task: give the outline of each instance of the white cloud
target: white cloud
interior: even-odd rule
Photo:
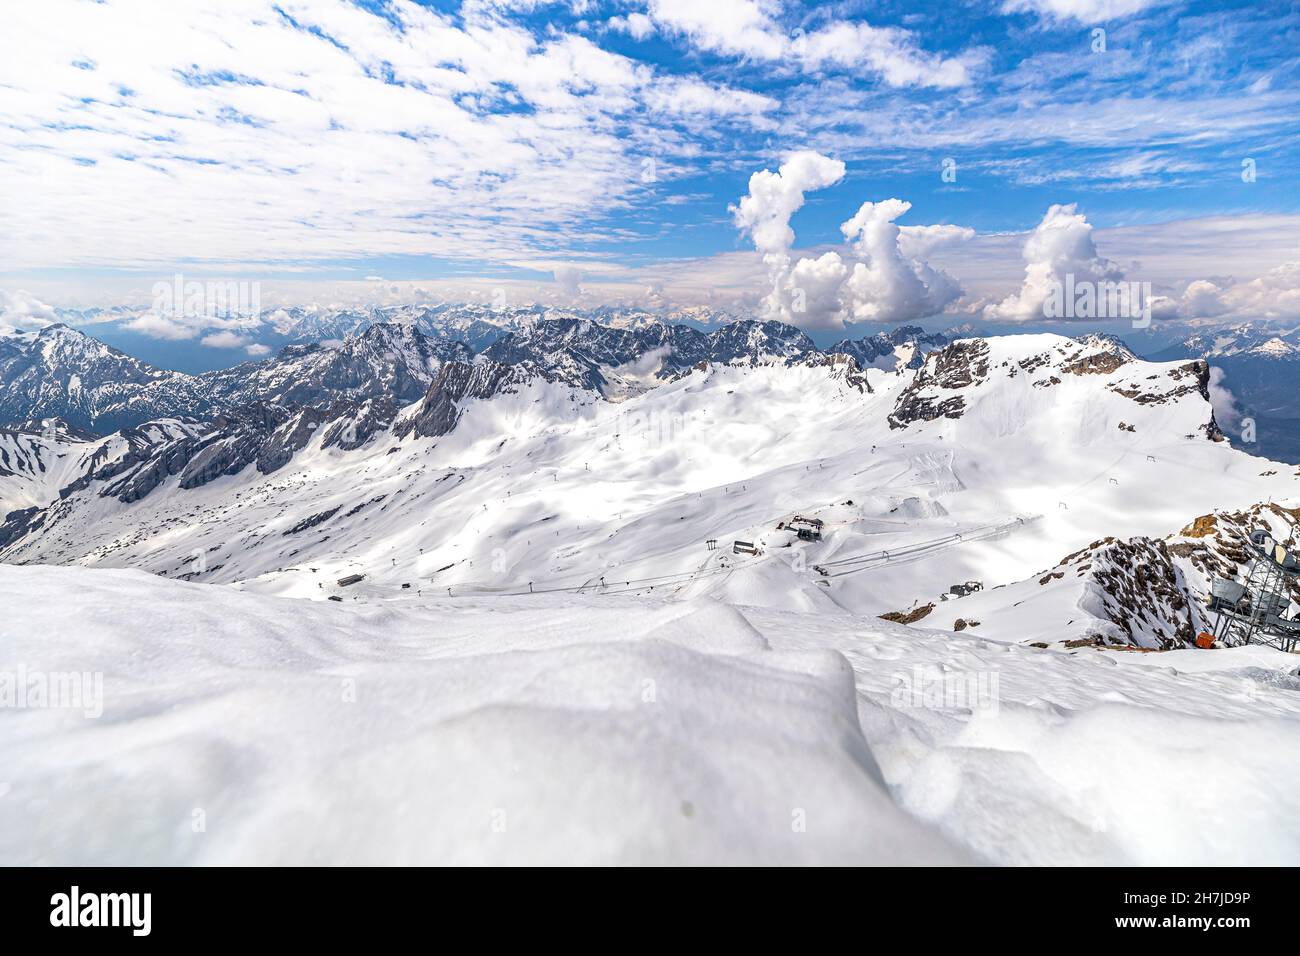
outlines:
[[[262,343],[256,343],[246,346],[245,353],[252,357],[257,358],[263,357],[270,354],[272,350],[270,346]]]
[[[793,243],[795,235],[789,224],[790,217],[803,206],[807,192],[826,188],[839,182],[845,174],[845,163],[811,151],[797,151],[789,155],[775,173],[769,170],[756,172],[750,176],[748,194],[731,210],[738,226],[751,235],[757,250],[765,255],[785,255]]]
[[[948,58],[926,53],[917,47],[909,32],[895,28],[876,28],[864,23],[835,22],[820,30],[797,36],[791,44],[791,52],[810,70],[832,67],[848,70],[868,69],[878,74],[889,86],[951,88],[967,85],[971,80],[968,60]]]
[[[1207,280],[1196,280],[1189,284],[1183,294],[1179,312],[1189,318],[1217,317],[1228,311],[1229,307],[1223,300],[1223,291],[1214,283]]]
[[[1222,368],[1215,366],[1211,366],[1208,390],[1211,404],[1214,410],[1215,418],[1221,428],[1230,428],[1236,426],[1241,414],[1234,395],[1225,385],[1226,374]]]
[[[777,110],[780,102],[770,97],[732,88],[716,86],[690,78],[665,80],[644,94],[645,103],[652,111],[668,113],[678,116],[743,117],[748,119],[748,125],[758,129],[775,128],[776,123],[765,118],[765,114]]]
[[[167,266],[181,259],[195,262],[278,263],[415,255],[497,261],[611,237],[602,217],[645,195],[640,164],[652,142],[664,170],[719,137],[710,117],[770,129],[772,100],[759,94],[715,88],[700,76],[664,73],[558,28],[536,34],[498,9],[470,5],[451,15],[405,0],[386,4],[400,28],[346,0],[278,4],[272,0],[185,3],[185,13],[161,18],[148,3],[87,4],[72,0],[52,0],[7,9],[0,39],[0,86],[5,100],[0,128],[0,194],[24,198],[0,204],[0,260],[13,272],[49,266]]]
[[[1300,320],[1300,260],[1283,264],[1248,282],[1237,284],[1225,293],[1225,298],[1233,312],[1243,318],[1258,318],[1287,321]]]
[[[576,267],[567,265],[558,267],[553,270],[554,279],[566,298],[575,298],[581,294],[582,289],[580,284],[583,276],[581,270]]]
[[[833,20],[808,34],[799,29],[789,34],[777,20],[782,6],[774,0],[650,0],[649,11],[653,20],[667,31],[685,36],[698,50],[794,65],[808,71],[834,69],[849,72],[870,71],[895,88],[913,86],[946,88],[962,86],[971,81],[967,60],[960,58],[947,58],[921,50],[911,32],[893,27],[875,27],[860,21]]]
[[[858,321],[910,321],[938,313],[962,295],[961,287],[952,277],[903,252],[900,227],[893,221],[910,210],[912,204],[892,197],[879,203],[864,202],[856,214],[841,225],[841,230],[862,260],[855,264],[847,283],[850,298],[849,312]],[[931,249],[938,245],[971,237],[973,231],[951,226],[931,226],[913,230],[909,238],[909,246],[914,249]]]
[[[777,59],[785,55],[789,48],[789,41],[772,18],[779,9],[779,4],[768,0],[651,0],[649,10],[654,21],[689,38],[700,49],[768,60]]]
[[[790,272],[791,264],[789,251],[795,239],[789,223],[794,213],[803,206],[806,193],[833,185],[843,178],[846,169],[842,162],[811,151],[798,151],[789,155],[776,172],[762,170],[750,176],[748,193],[737,206],[730,207],[736,226],[750,235],[766,266],[772,288],[765,301],[765,310],[770,317],[792,320]]]
[[[1024,280],[1019,291],[987,309],[988,317],[1001,320],[1022,321],[1044,318],[1044,304],[1055,288],[1065,284],[1067,275],[1074,275],[1074,283],[1112,281],[1123,278],[1123,273],[1117,264],[1099,255],[1092,235],[1093,227],[1082,214],[1077,213],[1077,204],[1053,204],[1029,236],[1023,247],[1023,256],[1026,263]]]
[[[1223,284],[1204,279],[1194,280],[1187,285],[1180,297],[1163,297],[1156,317],[1171,320],[1217,319],[1223,321],[1300,321],[1300,259],[1282,264],[1249,281]]]
[[[155,339],[174,341],[190,340],[198,336],[202,326],[191,320],[163,316],[153,312],[146,312],[124,323],[124,328],[130,331],[139,333]]]
[[[631,12],[626,17],[618,16],[612,18],[607,22],[610,28],[618,31],[627,33],[638,41],[646,39],[655,32],[654,24],[650,17],[641,12]]]
[[[899,249],[902,255],[911,258],[926,258],[937,249],[970,241],[977,235],[973,228],[947,224],[932,224],[930,225],[906,226],[899,227],[898,241]]]
[[[1105,21],[1121,19],[1170,2],[1170,0],[1006,0],[1001,8],[1003,13],[1031,12],[1050,20],[1059,21],[1070,19],[1089,25]]]
[[[26,291],[20,289],[12,294],[0,288],[0,322],[10,327],[22,330],[44,327],[58,320],[54,308],[42,302]]]
[[[247,348],[252,344],[247,337],[230,330],[223,330],[206,335],[200,340],[201,344],[208,347],[224,349]]]
[[[789,304],[790,312],[780,315],[783,319],[809,330],[841,328],[844,320],[843,285],[850,272],[839,254],[829,250],[818,258],[805,257],[798,260],[789,271],[785,287],[780,290],[781,301]]]
[[[791,251],[795,237],[789,220],[804,203],[807,192],[837,184],[845,175],[844,163],[813,152],[792,153],[775,173],[765,170],[751,175],[748,194],[731,210],[738,228],[750,235],[766,266],[770,288],[762,304],[764,315],[811,329],[837,329],[848,319],[877,322],[908,321],[938,313],[963,294],[960,285],[952,277],[920,260],[920,256],[940,247],[970,240],[975,231],[964,227],[941,224],[901,228],[893,221],[911,209],[911,204],[898,199],[863,203],[855,215],[840,226],[858,261],[849,264],[836,250],[792,262]]]

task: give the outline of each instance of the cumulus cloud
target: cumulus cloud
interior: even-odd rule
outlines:
[[[1163,296],[1157,300],[1154,310],[1156,319],[1178,320],[1217,319],[1227,321],[1300,321],[1300,260],[1282,264],[1247,282],[1200,279],[1189,282],[1180,296]]]
[[[977,235],[973,228],[947,224],[931,224],[933,225],[900,226],[898,238],[899,251],[906,257],[923,259],[942,247],[969,241]]]
[[[249,345],[245,348],[245,352],[250,356],[256,358],[260,358],[270,354],[272,350],[271,347],[263,343],[254,343]]]
[[[962,294],[961,286],[950,276],[926,264],[918,256],[940,246],[973,238],[973,229],[949,225],[900,227],[893,221],[911,209],[910,203],[897,199],[863,203],[855,215],[840,226],[856,261],[848,261],[835,250],[793,261],[790,253],[795,237],[789,220],[805,201],[805,193],[839,183],[846,171],[843,163],[812,151],[791,154],[775,174],[767,169],[751,176],[748,193],[732,210],[737,226],[751,237],[767,268],[771,288],[763,302],[764,315],[811,329],[833,329],[847,321],[908,321],[938,313]]]
[[[903,252],[900,227],[893,221],[910,210],[911,203],[892,198],[876,203],[865,201],[854,216],[842,224],[841,230],[861,260],[855,264],[846,286],[852,298],[849,307],[852,318],[861,321],[909,321],[938,313],[961,295],[961,287],[952,277]],[[908,244],[914,249],[929,249],[974,233],[959,227],[936,226],[913,234]]]
[[[790,249],[795,239],[789,220],[804,204],[806,193],[831,186],[841,181],[845,173],[844,163],[812,151],[798,151],[789,155],[775,173],[767,169],[755,173],[750,177],[748,194],[730,209],[738,228],[749,234],[762,257],[771,281],[771,291],[765,301],[765,311],[771,316],[791,320],[793,316]]]
[[[558,266],[553,271],[554,279],[564,295],[570,298],[576,298],[582,291],[581,285],[582,273],[579,269],[573,266]]]
[[[1300,320],[1300,260],[1285,263],[1248,282],[1236,284],[1222,294],[1228,309],[1240,316],[1285,321]]]
[[[1024,281],[1019,291],[986,309],[987,317],[1009,321],[1025,321],[1044,318],[1044,304],[1054,291],[1066,283],[1066,275],[1073,275],[1074,283],[1116,281],[1123,277],[1123,272],[1117,264],[1099,255],[1092,234],[1093,228],[1084,215],[1078,213],[1076,204],[1053,204],[1029,236],[1022,251],[1026,264]]]
[[[789,311],[780,313],[777,317],[808,329],[828,329],[842,326],[844,319],[844,284],[849,275],[849,270],[839,254],[831,251],[817,258],[807,257],[799,259],[789,271],[783,287],[779,289],[778,299],[789,306]]]
[[[1196,280],[1189,284],[1183,294],[1179,312],[1188,318],[1217,317],[1223,315],[1230,308],[1223,298],[1223,290],[1214,283],[1207,280]]]

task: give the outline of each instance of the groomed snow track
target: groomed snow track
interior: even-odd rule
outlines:
[[[555,582],[529,582],[495,586],[466,583],[446,586],[449,597],[488,596],[520,596],[561,593],[584,594],[618,594],[676,586],[685,586],[704,578],[731,573],[771,560],[771,554],[745,563],[672,574],[617,580],[609,573],[587,577],[579,585],[561,585]],[[1040,519],[1040,514],[982,526],[894,549],[876,551],[812,565],[811,570],[823,577],[835,577],[867,571],[884,566],[908,563],[941,553],[963,544],[992,540],[1012,533]]]

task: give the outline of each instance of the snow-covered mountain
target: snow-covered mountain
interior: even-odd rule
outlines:
[[[164,417],[210,418],[256,402],[323,409],[338,401],[411,403],[424,394],[445,362],[470,362],[477,354],[457,322],[465,319],[467,306],[432,321],[413,321],[410,313],[390,315],[394,322],[372,323],[369,316],[354,315],[355,327],[339,340],[287,345],[275,357],[195,375],[157,369],[72,328],[56,324],[35,332],[0,336],[0,423],[55,417],[101,434]],[[510,332],[498,326],[481,356],[510,365],[528,364],[544,377],[617,397],[640,392],[702,363],[759,362],[842,353],[858,357],[870,354],[878,366],[894,366],[891,337],[882,335],[819,350],[802,331],[782,323],[740,320],[706,332],[693,326],[646,320],[618,326],[604,325],[587,318],[558,318],[530,312]],[[915,337],[913,329],[900,329],[892,337],[903,344],[937,341],[937,337]]]
[[[529,363],[545,371],[548,376],[573,386],[600,391],[612,398],[678,376],[699,363],[765,362],[777,359],[789,359],[818,352],[811,339],[798,329],[776,321],[740,320],[708,333],[689,326],[656,322],[631,328],[606,326],[587,319],[544,319],[521,331],[508,334],[488,347],[483,353],[486,358],[506,364]]]
[[[853,340],[846,339],[836,342],[826,351],[850,355],[862,366],[893,370],[901,368],[919,368],[929,351],[946,345],[951,339],[943,333],[926,333],[922,328],[915,326],[903,326],[891,332],[882,332]]]
[[[1233,407],[1232,421],[1225,422],[1225,431],[1235,444],[1254,453],[1292,463],[1300,463],[1300,329],[1255,323],[1241,323],[1202,330],[1159,354],[1155,358],[1203,358],[1217,369],[1217,385]]]
[[[458,340],[428,337],[410,325],[372,325],[334,345],[315,344],[288,346],[276,357],[197,375],[156,369],[65,325],[51,325],[37,332],[0,337],[0,422],[18,422],[56,416],[75,427],[103,434],[161,418],[181,417],[208,419],[256,402],[323,409],[339,401],[384,401],[405,404],[422,396],[445,361],[469,361],[473,350]]]
[[[0,429],[0,520],[11,511],[46,506],[57,499],[61,490],[79,479],[84,473],[88,457],[84,453],[94,438],[72,428],[60,419],[48,419],[43,421],[31,421]]]
[[[1189,645],[1198,633],[1213,630],[1213,618],[1205,601],[1212,577],[1245,580],[1250,556],[1243,543],[1250,532],[1263,527],[1288,548],[1295,548],[1300,510],[1273,503],[1258,503],[1242,509],[1214,511],[1197,517],[1180,530],[1161,537],[1142,535],[1124,538],[1107,536],[1069,554],[1021,582],[959,598],[950,593],[934,596],[906,611],[925,626],[960,630],[970,627],[994,638],[1067,648],[1096,645],[1165,649]],[[1293,584],[1293,610],[1300,606],[1300,589]]]
[[[1290,329],[1255,323],[1238,323],[1199,330],[1168,349],[1166,354],[1172,357],[1198,357],[1210,359],[1250,354],[1264,358],[1268,357],[1285,359],[1300,356],[1300,329]]]
[[[200,414],[210,409],[211,403],[194,377],[155,368],[65,325],[55,324],[34,332],[0,336],[0,423],[59,417],[75,426],[103,432],[174,414]]]
[[[252,362],[198,376],[204,388],[223,409],[258,401],[279,404],[319,407],[334,401],[386,398],[404,405],[421,397],[445,361],[470,361],[474,352],[466,343],[444,337],[431,337],[407,324],[373,324],[333,345],[311,344],[288,346],[274,359]]]
[[[1295,495],[1295,475],[1234,450],[1222,441],[1208,398],[1208,369],[1203,361],[1147,364],[1113,341],[1041,335],[962,340],[928,354],[921,368],[900,375],[862,368],[850,357],[802,351],[776,330],[742,326],[719,340],[731,361],[705,360],[636,394],[606,398],[607,382],[567,374],[574,355],[603,367],[626,353],[594,350],[622,337],[565,325],[543,335],[513,363],[490,358],[444,363],[423,397],[403,409],[380,401],[294,411],[274,404],[193,427],[125,455],[116,452],[51,506],[9,523],[3,560],[131,567],[298,596],[329,597],[335,579],[359,572],[367,581],[348,595],[399,596],[403,585],[471,593],[579,588],[712,596],[737,603],[878,615],[932,599],[958,580],[1011,586],[1104,538],[1160,537],[1203,513]],[[824,522],[819,541],[802,541],[786,525],[797,514]],[[725,544],[753,541],[757,555],[732,555]]]

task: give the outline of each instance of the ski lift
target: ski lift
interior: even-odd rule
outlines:
[[[1244,582],[1215,577],[1211,583],[1209,609],[1218,615],[1211,635],[1218,643],[1229,646],[1252,643],[1268,645],[1286,652],[1295,652],[1300,645],[1300,619],[1287,616],[1293,587],[1300,572],[1300,558],[1277,542],[1268,530],[1258,529],[1248,536],[1247,543],[1251,561]]]

